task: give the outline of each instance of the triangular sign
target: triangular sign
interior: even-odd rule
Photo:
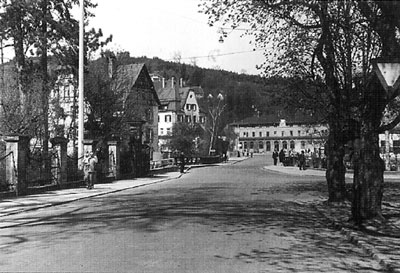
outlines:
[[[400,82],[400,63],[383,62],[381,63],[376,63],[377,68],[377,75],[385,89],[390,88],[396,89],[399,86]]]

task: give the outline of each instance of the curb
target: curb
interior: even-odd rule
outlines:
[[[101,196],[118,192],[126,190],[131,189],[137,188],[149,185],[152,185],[164,182],[171,180],[180,178],[182,175],[181,173],[179,176],[173,177],[158,180],[148,183],[147,183],[131,186],[126,187],[118,189],[110,190],[103,192],[92,194],[87,195],[82,197],[70,199],[70,200],[63,201],[51,203],[49,204],[39,205],[32,208],[27,208],[22,210],[11,212],[5,214],[0,216],[0,218],[18,214],[26,212],[29,212],[37,210],[44,208],[53,207],[61,205],[66,204],[85,199],[95,197]],[[0,229],[8,228],[13,227],[24,224],[28,223],[30,222],[24,222],[26,223],[10,224],[12,225],[1,226]]]
[[[101,196],[118,192],[130,189],[138,188],[143,186],[152,185],[172,180],[181,178],[186,172],[193,168],[221,166],[217,164],[209,164],[207,165],[200,165],[190,166],[186,169],[184,173],[180,173],[176,176],[162,179],[156,180],[152,182],[140,184],[132,186],[128,186],[120,189],[109,190],[102,192],[93,194],[89,194],[83,197],[73,198],[69,200],[51,203],[40,205],[33,207],[15,211],[7,213],[0,215],[0,219],[3,217],[20,214],[20,213],[29,212],[45,208],[58,206],[89,198]],[[9,228],[29,223],[28,221],[23,223],[11,224],[10,225],[0,226],[0,230],[1,229]],[[233,165],[244,160],[236,160],[228,165]]]
[[[341,223],[332,218],[325,213],[321,210],[314,204],[313,206],[315,210],[331,223],[334,227],[336,229],[342,234],[346,236],[347,240],[356,246],[362,249],[364,253],[368,254],[371,257],[387,270],[388,272],[393,273],[400,273],[400,267],[395,266],[391,263],[389,258],[382,254],[377,251],[374,246],[370,245],[360,238],[360,237],[350,230],[342,226]]]

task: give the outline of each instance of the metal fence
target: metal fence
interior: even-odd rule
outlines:
[[[60,171],[59,156],[57,150],[50,150],[47,154],[43,152],[40,148],[35,148],[27,153],[27,181],[28,187],[33,187],[58,184],[58,179]]]

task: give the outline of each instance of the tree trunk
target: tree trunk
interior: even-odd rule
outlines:
[[[383,192],[383,187],[384,179],[383,175],[385,167],[379,153],[379,139],[378,134],[374,128],[373,122],[365,122],[362,126],[358,161],[354,173],[353,197],[352,206],[352,217],[359,225],[363,220],[376,218],[383,219],[381,207]]]
[[[332,126],[328,137],[327,146],[327,165],[326,176],[328,187],[328,202],[341,202],[346,200],[345,175],[346,169],[343,161],[345,152],[344,151],[344,146],[338,137],[337,130]]]

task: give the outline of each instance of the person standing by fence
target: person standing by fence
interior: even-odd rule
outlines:
[[[83,166],[84,178],[84,182],[87,188],[89,188],[89,160],[90,156],[88,151],[85,152],[84,158],[82,162]]]
[[[98,160],[96,156],[93,152],[90,152],[88,162],[88,184],[87,188],[89,189],[93,189],[96,175],[96,165],[98,162]]]

